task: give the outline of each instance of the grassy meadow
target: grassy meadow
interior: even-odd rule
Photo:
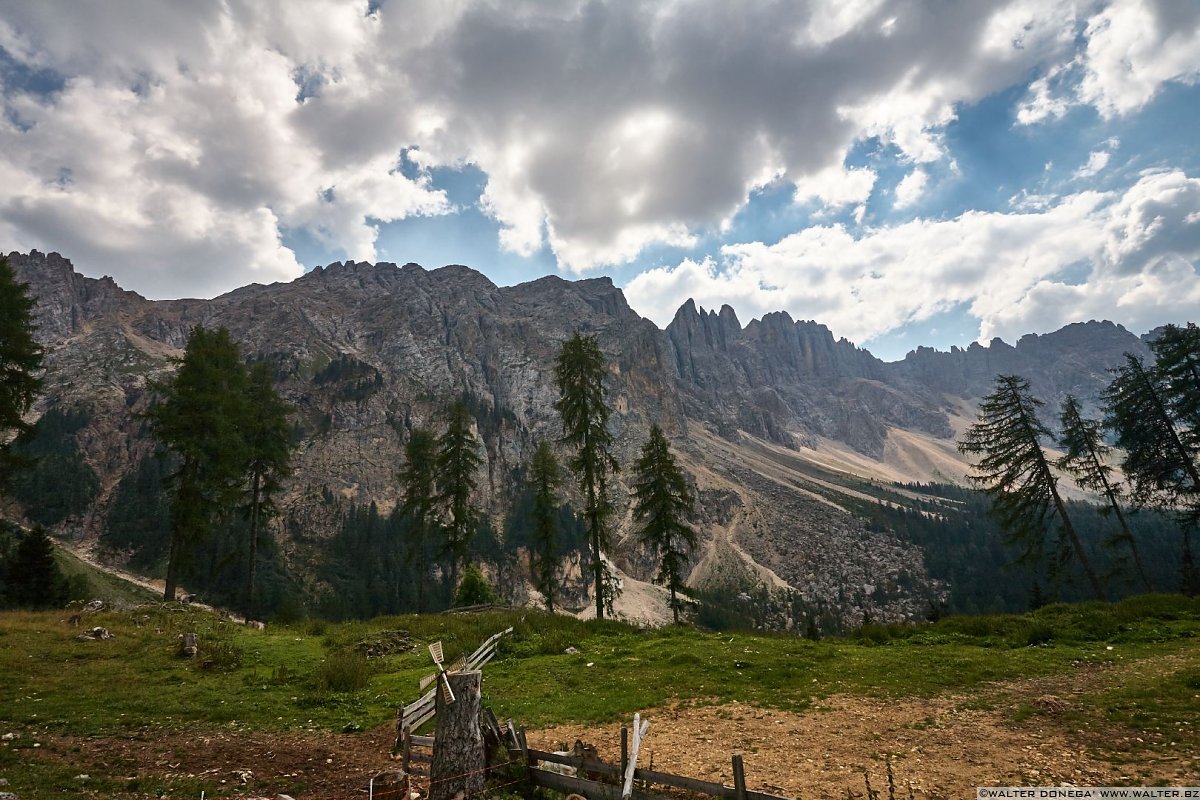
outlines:
[[[1108,724],[1146,733],[1173,729],[1200,716],[1200,600],[1154,594],[1113,604],[1053,605],[1023,616],[953,617],[923,626],[867,626],[851,638],[813,641],[783,634],[709,633],[687,628],[642,629],[619,622],[586,622],[530,610],[461,615],[401,616],[338,624],[314,621],[255,630],[184,605],[153,603],[86,616],[79,628],[68,624],[66,612],[11,612],[0,615],[0,771],[23,799],[39,785],[67,782],[69,767],[34,757],[39,740],[46,737],[152,737],[172,733],[322,731],[350,735],[391,724],[397,706],[417,697],[419,678],[431,670],[426,643],[441,639],[450,659],[469,652],[491,633],[513,625],[484,674],[485,702],[500,716],[533,727],[565,722],[607,722],[671,702],[714,704],[736,701],[769,708],[819,712],[822,699],[835,694],[904,697],[975,693],[997,682],[1068,673],[1082,666],[1143,662],[1169,664],[1120,686],[1084,696],[1082,724]],[[200,654],[194,661],[179,657],[179,636],[186,631],[199,634]],[[76,641],[76,633],[100,625],[114,634],[110,640]],[[1008,712],[1018,722],[1029,709],[1014,701]]]

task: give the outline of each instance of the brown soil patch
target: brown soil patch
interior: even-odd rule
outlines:
[[[1138,749],[1134,755],[1119,753],[1138,740],[1127,731],[1103,731],[1074,727],[1067,721],[1080,693],[1112,680],[1108,670],[1080,669],[1073,675],[995,685],[975,694],[898,700],[834,696],[804,714],[764,709],[737,703],[718,705],[679,705],[647,712],[651,725],[639,762],[663,771],[732,785],[731,754],[742,753],[749,788],[790,797],[846,799],[848,790],[856,797],[865,796],[864,774],[869,774],[872,788],[887,796],[886,758],[892,759],[898,797],[907,798],[910,784],[916,797],[943,798],[974,797],[975,786],[1123,785],[1194,785],[1200,774],[1200,744],[1194,736],[1172,752]],[[581,740],[597,745],[602,760],[619,761],[619,724],[602,728],[566,725],[529,733],[531,745],[543,748]],[[1007,710],[1025,705],[1034,710],[1027,719],[1014,723]]]

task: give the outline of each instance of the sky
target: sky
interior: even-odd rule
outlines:
[[[554,273],[570,279],[610,275],[635,310],[664,327],[689,297],[708,310],[731,304],[743,324],[774,310],[813,321],[891,361],[917,345],[940,347],[1052,331],[1070,322],[1107,318],[1136,332],[1200,317],[1200,6],[1196,0],[856,0],[729,3],[725,0],[369,0],[235,0],[180,3],[109,0],[103,3],[0,0],[0,251],[60,251],[85,275],[106,276],[150,298],[212,297],[248,283],[292,280],[315,266],[344,260],[472,266],[503,286]]]

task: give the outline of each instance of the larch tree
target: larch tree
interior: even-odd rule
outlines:
[[[1155,370],[1159,376],[1165,403],[1178,425],[1184,443],[1190,446],[1194,460],[1200,447],[1200,328],[1194,323],[1189,323],[1185,326],[1166,325],[1150,346],[1156,357]]]
[[[685,522],[694,511],[694,499],[686,479],[669,448],[669,444],[661,428],[656,424],[651,427],[649,437],[634,468],[633,488],[635,521],[641,524],[638,533],[641,541],[659,556],[661,562],[657,580],[669,588],[674,622],[680,623],[680,605],[677,594],[683,583],[683,570],[690,552],[697,544],[696,532]]]
[[[1022,545],[1024,561],[1039,558],[1043,555],[1048,520],[1052,514],[1057,517],[1059,531],[1058,552],[1064,560],[1072,556],[1078,559],[1096,597],[1103,600],[1105,594],[1069,517],[1041,443],[1050,433],[1037,417],[1037,408],[1044,404],[1031,395],[1029,382],[1016,375],[1001,375],[996,378],[993,391],[981,401],[978,421],[968,429],[958,446],[960,453],[980,457],[970,480],[989,495],[993,511],[1006,531],[1010,542]]]
[[[246,483],[243,510],[249,523],[248,543],[249,547],[245,613],[249,616],[256,612],[256,577],[259,540],[264,522],[278,513],[275,500],[282,489],[283,482],[291,473],[290,461],[292,450],[289,425],[291,406],[275,391],[273,370],[269,363],[260,362],[249,371],[245,409],[246,415],[242,428],[246,450]]]
[[[1138,505],[1156,505],[1192,510],[1200,503],[1200,471],[1197,467],[1197,448],[1200,442],[1189,442],[1189,433],[1173,412],[1170,396],[1159,372],[1146,366],[1138,356],[1126,353],[1124,365],[1112,371],[1115,377],[1105,391],[1106,426],[1115,433],[1117,446],[1125,452],[1122,468],[1132,489],[1132,498]]]
[[[33,319],[34,299],[30,296],[28,284],[18,281],[6,257],[0,255],[0,479],[4,478],[10,466],[8,447],[13,434],[28,429],[23,417],[32,405],[42,383],[38,374],[42,366],[43,350],[34,337],[35,324]]]
[[[431,430],[424,428],[414,428],[405,447],[405,462],[398,475],[400,492],[402,496],[399,510],[407,528],[408,559],[415,567],[417,612],[425,612],[426,589],[425,584],[429,576],[429,550],[438,527],[436,479],[437,438]]]
[[[1191,544],[1191,528],[1200,521],[1200,471],[1197,466],[1200,449],[1200,437],[1187,422],[1188,409],[1195,399],[1190,397],[1187,340],[1172,342],[1170,335],[1165,346],[1159,338],[1156,351],[1166,357],[1154,368],[1148,367],[1135,355],[1126,353],[1124,365],[1112,371],[1115,377],[1105,391],[1106,426],[1115,433],[1116,445],[1124,451],[1122,468],[1131,487],[1132,500],[1138,505],[1163,507],[1180,511],[1183,516],[1181,577],[1183,591],[1188,594],[1200,593],[1200,574],[1197,570]]]
[[[472,429],[473,420],[464,402],[460,400],[450,406],[447,430],[438,438],[435,468],[437,500],[442,509],[444,542],[443,553],[447,561],[449,581],[449,596],[453,598],[457,589],[459,562],[468,559],[470,543],[479,525],[480,515],[472,500],[478,486],[477,473],[484,460],[478,453],[478,440]]]
[[[1121,531],[1113,540],[1128,547],[1140,580],[1147,591],[1153,590],[1144,568],[1136,542],[1130,530],[1120,503],[1123,494],[1120,482],[1112,478],[1113,467],[1106,462],[1112,449],[1105,444],[1101,422],[1083,416],[1078,400],[1069,394],[1063,401],[1059,419],[1061,432],[1058,441],[1065,454],[1055,461],[1058,468],[1071,475],[1082,489],[1103,494],[1108,505],[1102,512],[1114,514]]]
[[[557,591],[558,545],[558,522],[559,500],[557,491],[562,479],[560,465],[549,445],[543,441],[538,444],[530,463],[528,481],[533,497],[531,542],[529,555],[532,580],[545,599],[547,611],[553,614],[555,597]]]
[[[184,563],[194,545],[206,536],[211,525],[238,504],[244,481],[248,453],[242,428],[246,416],[247,374],[237,346],[225,328],[213,331],[196,325],[189,334],[186,349],[175,375],[152,386],[159,396],[146,415],[161,446],[177,455],[177,467],[167,480],[172,493],[170,508],[171,540],[164,598],[173,601]]]
[[[576,450],[568,465],[575,474],[584,497],[584,514],[590,543],[597,619],[603,619],[607,608],[611,608],[616,590],[601,554],[610,546],[609,519],[613,511],[608,492],[608,476],[620,469],[611,452],[613,438],[607,427],[610,411],[606,402],[603,384],[605,360],[595,337],[577,333],[563,344],[556,362],[555,377],[560,396],[555,405],[562,421],[563,433],[562,441]]]

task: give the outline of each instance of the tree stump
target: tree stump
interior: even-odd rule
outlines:
[[[437,722],[431,771],[429,800],[452,800],[461,793],[466,798],[481,792],[485,783],[485,750],[480,724],[481,700],[481,671],[466,671],[447,675],[456,700],[453,704],[445,705],[440,688],[437,694],[436,717]]]

